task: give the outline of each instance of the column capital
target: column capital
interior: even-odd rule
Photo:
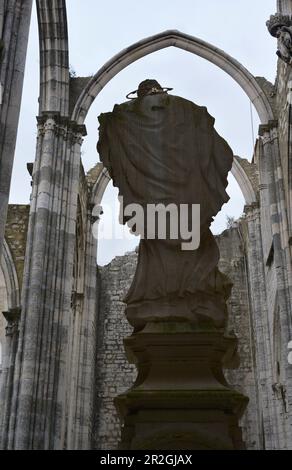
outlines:
[[[266,124],[261,124],[259,127],[259,135],[262,136],[266,133],[272,131],[270,130],[277,129],[278,127],[278,120],[271,120]]]
[[[93,224],[98,220],[100,220],[100,216],[103,214],[103,210],[101,205],[98,205],[94,203],[90,202],[89,202],[87,206],[87,212],[88,218],[91,224]]]
[[[244,208],[244,213],[246,217],[245,220],[248,222],[252,220],[256,220],[260,215],[260,206],[258,202],[248,205],[245,205]]]
[[[289,15],[284,15],[280,13],[276,13],[276,14],[270,16],[270,18],[266,23],[266,25],[270,34],[274,37],[277,37],[278,30],[283,27],[288,27],[292,25],[292,23],[291,19]]]
[[[5,318],[7,322],[6,331],[6,336],[14,336],[14,334],[18,332],[18,327],[21,314],[21,307],[14,307],[16,308],[11,308],[7,311],[3,311],[2,313]]]
[[[86,126],[84,124],[80,125],[66,116],[61,116],[61,114],[57,112],[53,111],[46,111],[41,113],[41,115],[37,116],[37,121],[39,126],[43,126],[48,122],[46,121],[50,120],[54,121],[55,125],[60,125],[58,126],[66,127],[70,130],[76,134],[80,134],[82,136],[86,136],[87,134]]]

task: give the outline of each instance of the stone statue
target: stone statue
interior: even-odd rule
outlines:
[[[99,140],[97,147],[101,160],[109,172],[123,199],[123,208],[135,203],[144,209],[146,227],[149,220],[147,210],[148,204],[177,205],[179,214],[182,207],[187,207],[190,225],[194,222],[192,208],[194,204],[200,204],[200,246],[196,249],[182,251],[182,237],[180,232],[176,239],[169,236],[169,229],[165,239],[160,239],[157,233],[149,238],[145,232],[140,242],[137,268],[132,285],[125,299],[127,305],[126,314],[129,322],[139,331],[148,321],[189,321],[198,325],[210,325],[220,328],[225,326],[227,313],[226,301],[230,294],[231,285],[227,278],[218,270],[219,250],[209,227],[214,217],[229,198],[226,192],[227,176],[233,161],[233,154],[227,143],[219,136],[214,128],[214,119],[208,114],[207,109],[180,97],[171,95],[154,80],[146,80],[139,85],[136,98],[115,106],[112,112],[99,115]],[[123,211],[123,223],[127,223],[129,217]],[[171,222],[168,218],[168,230]],[[142,235],[138,228],[136,233]]]
[[[280,14],[276,14],[271,16],[269,21],[266,23],[269,31],[272,36],[278,38],[278,48],[277,55],[285,62],[290,65],[292,64],[292,19],[288,16],[284,16]]]

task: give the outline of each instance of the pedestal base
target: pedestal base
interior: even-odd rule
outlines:
[[[224,362],[232,360],[236,346],[236,338],[224,336],[223,332],[215,329],[200,330],[188,323],[168,323],[148,323],[144,329],[125,340],[126,351],[130,362],[137,364],[138,376],[133,388],[116,398],[116,405],[123,423],[120,449],[174,450],[179,449],[244,449],[238,421],[246,406],[248,399],[229,387],[223,375],[222,369]]]

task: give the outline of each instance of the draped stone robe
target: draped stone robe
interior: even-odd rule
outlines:
[[[200,223],[201,241],[198,249],[191,251],[181,251],[181,238],[177,240],[142,239],[139,246],[138,264],[132,285],[125,299],[128,319],[136,327],[142,327],[145,321],[162,319],[187,320],[197,323],[207,323],[211,322],[220,327],[224,326],[226,315],[226,300],[230,293],[230,284],[227,279],[216,267],[219,260],[219,252],[214,238],[209,229],[213,218],[229,198],[226,191],[228,173],[232,166],[233,154],[225,140],[219,136],[214,128],[214,120],[208,113],[206,107],[200,107],[183,98],[162,93],[140,98],[115,106],[112,112],[99,115],[99,140],[97,147],[101,160],[110,173],[114,185],[118,187],[125,206],[132,203],[138,203],[146,209],[147,204],[189,204],[200,204]]]

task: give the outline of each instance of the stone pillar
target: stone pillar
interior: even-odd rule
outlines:
[[[19,343],[14,377],[13,396],[10,411],[9,429],[7,448],[12,449],[61,449],[66,447],[65,437],[66,421],[65,413],[67,392],[68,340],[72,312],[71,308],[72,280],[76,230],[77,202],[80,162],[80,149],[84,128],[76,126],[56,113],[44,113],[39,119],[37,154],[33,172],[33,181],[22,295],[22,310]]]
[[[292,297],[291,250],[289,239],[289,227],[288,220],[287,205],[284,188],[283,172],[281,163],[278,136],[277,122],[271,121],[268,126],[261,126],[260,131],[263,148],[263,153],[262,158],[266,161],[268,177],[268,188],[270,211],[270,223],[272,235],[272,252],[276,283],[276,296],[280,329],[281,333],[281,373],[284,384],[288,392],[286,398],[289,410],[292,404],[292,372],[287,360],[287,351],[288,343],[291,339],[292,329],[292,313],[291,308]],[[276,436],[272,448],[278,448],[277,440],[282,443],[283,448],[290,447],[291,437],[291,423],[292,417],[291,412],[287,411],[284,424],[280,424],[280,418],[275,415],[275,421],[279,423],[279,430],[284,436]],[[270,330],[269,334],[275,344],[276,339],[274,336],[275,331]],[[271,325],[274,325],[276,320],[276,311],[270,321]],[[275,365],[271,363],[271,368],[272,374],[275,374]],[[273,349],[274,344],[270,345]]]
[[[75,449],[76,443],[80,441],[79,436],[80,436],[83,422],[80,418],[79,406],[80,406],[78,399],[81,395],[84,399],[82,391],[79,389],[80,374],[82,378],[82,360],[81,347],[83,340],[81,332],[83,317],[84,294],[81,292],[74,292],[72,296],[72,305],[71,322],[69,330],[68,351],[68,360],[66,378],[67,376],[66,393],[66,398],[65,402],[67,410],[66,411],[66,423],[64,427],[64,441],[66,441],[66,449]]]
[[[118,397],[115,402],[123,423],[121,449],[140,449],[159,450],[184,449],[199,450],[224,449],[228,450],[244,448],[238,422],[247,404],[247,398],[229,387],[222,372],[222,367],[230,362],[234,356],[236,345],[236,337],[224,335],[223,331],[213,328],[200,328],[188,322],[160,322],[157,318],[157,322],[149,321],[143,329],[135,333],[125,340],[126,351],[130,363],[135,363],[138,371],[138,377],[132,388]]]
[[[277,0],[277,11],[282,14],[285,15],[292,15],[292,7],[291,0]]]
[[[31,13],[32,4],[32,0],[8,0],[0,2],[0,260],[3,243],[11,178],[18,124],[23,84],[24,73]]]
[[[68,353],[68,362],[70,366],[68,373],[67,399],[66,402],[68,406],[67,419],[67,449],[82,449],[87,450],[92,448],[92,431],[95,384],[96,335],[97,289],[96,281],[97,275],[96,255],[97,249],[97,242],[94,238],[92,232],[92,207],[89,203],[85,217],[83,229],[85,237],[85,252],[81,261],[84,269],[84,276],[82,284],[79,289],[79,292],[75,292],[73,296],[72,314],[74,317],[70,328],[71,348]]]
[[[264,261],[261,233],[261,228],[262,224],[260,214],[260,209],[256,205],[246,207],[246,218],[248,234],[246,250],[247,254],[249,291],[252,308],[252,326],[254,334],[255,344],[256,380],[258,392],[258,398],[260,407],[259,412],[259,416],[262,426],[262,444],[264,449],[277,449],[279,445],[277,428],[274,423],[277,423],[276,403],[272,395],[272,388],[273,378],[272,378],[273,360],[270,327],[268,319],[267,298],[265,273],[263,259]]]
[[[3,441],[0,447],[5,448],[7,444],[9,421],[9,414],[11,403],[13,388],[13,383],[15,364],[19,333],[19,324],[21,312],[21,308],[11,308],[6,312],[2,312],[7,322],[6,330],[5,353],[3,364],[2,376],[1,398],[0,400],[3,405],[5,404],[1,410],[0,423],[0,436],[3,436]]]
[[[292,336],[292,253],[289,232],[288,207],[284,185],[283,170],[280,155],[278,130],[276,127],[271,130],[272,144],[273,142],[272,151],[274,166],[274,175],[278,206],[282,260],[283,283],[282,290],[279,288],[278,297],[278,303],[281,298],[281,305],[279,313],[281,351],[282,373],[283,383],[277,384],[281,389],[280,398],[281,404],[284,405],[285,412],[283,428],[284,428],[282,440],[286,443],[286,449],[292,449],[291,440],[292,442],[292,369],[288,362],[287,357],[288,344],[291,340]],[[283,303],[285,298],[286,304]],[[280,394],[275,391],[275,394]],[[280,409],[282,411],[283,405]]]
[[[84,424],[80,430],[80,437],[74,448],[77,449],[92,449],[94,418],[94,410],[96,390],[95,373],[96,373],[97,337],[98,326],[97,321],[97,303],[98,299],[97,282],[97,263],[96,259],[97,253],[97,240],[93,237],[92,226],[96,219],[92,215],[93,204],[88,204],[87,208],[86,231],[86,244],[84,264],[85,264],[84,283],[84,294],[85,292],[83,311],[84,318],[81,331],[82,337],[82,362],[81,366],[82,376],[82,380],[79,385],[80,390],[84,393],[79,393],[80,422]]]

